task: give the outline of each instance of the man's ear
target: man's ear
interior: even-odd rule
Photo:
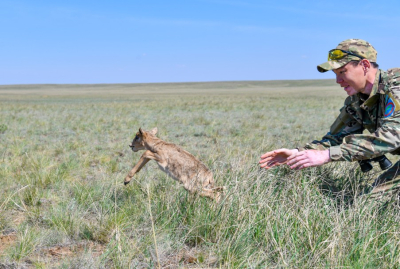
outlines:
[[[158,131],[158,128],[157,127],[153,128],[150,132],[151,134],[156,135]]]
[[[371,66],[371,64],[369,60],[365,59],[364,59],[360,61],[362,62],[361,63],[364,69],[365,71],[365,69],[369,69]]]

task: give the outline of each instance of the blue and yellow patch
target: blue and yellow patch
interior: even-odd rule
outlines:
[[[384,118],[391,117],[396,110],[396,106],[392,99],[388,96],[386,94],[385,99],[385,105]]]

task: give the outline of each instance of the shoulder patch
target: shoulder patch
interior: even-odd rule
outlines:
[[[385,99],[385,105],[384,118],[386,118],[392,116],[395,110],[396,110],[396,106],[392,99],[388,96],[386,94]]]

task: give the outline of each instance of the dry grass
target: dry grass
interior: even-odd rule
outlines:
[[[396,203],[382,203],[356,196],[365,182],[375,176],[361,174],[356,164],[337,164],[296,172],[283,168],[260,172],[257,164],[260,154],[275,148],[298,146],[322,136],[336,116],[345,96],[333,81],[294,81],[95,85],[28,85],[0,86],[0,178],[3,186],[0,190],[0,266],[15,266],[30,268],[155,268],[159,265],[164,268],[282,268],[343,267],[352,268],[399,267],[399,209]],[[217,184],[226,186],[226,196],[220,204],[187,193],[174,181],[158,170],[155,164],[148,164],[127,187],[122,180],[141,154],[130,151],[128,144],[139,127],[147,128],[159,127],[159,137],[180,145],[198,157],[214,172]]]

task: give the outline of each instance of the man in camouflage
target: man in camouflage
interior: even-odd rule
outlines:
[[[289,165],[291,169],[302,169],[308,167],[319,166],[332,161],[357,161],[371,159],[388,153],[395,154],[400,154],[400,68],[396,68],[385,71],[378,69],[377,58],[377,52],[371,44],[363,40],[357,39],[349,39],[342,42],[334,49],[329,52],[328,61],[316,67],[320,73],[332,70],[336,76],[336,81],[349,95],[346,99],[338,117],[332,125],[329,132],[319,141],[314,141],[296,149],[280,149],[268,152],[261,156],[260,167],[265,169],[284,164]],[[400,160],[374,181],[372,193],[376,193],[393,188],[400,179]],[[369,134],[362,134],[365,129],[369,130]]]

